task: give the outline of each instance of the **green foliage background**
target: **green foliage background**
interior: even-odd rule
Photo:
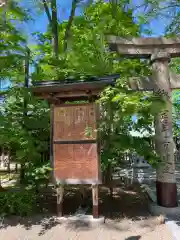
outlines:
[[[36,43],[28,45],[31,52],[30,63],[33,68],[30,78],[34,81],[49,80],[61,80],[72,77],[76,81],[95,76],[100,76],[118,73],[120,77],[116,82],[115,86],[108,86],[102,93],[98,101],[101,109],[101,121],[99,125],[101,148],[101,162],[103,171],[114,168],[122,163],[125,153],[135,152],[144,157],[152,166],[157,167],[160,159],[154,149],[153,126],[153,117],[164,106],[160,96],[155,96],[148,92],[133,92],[128,90],[128,77],[148,76],[152,73],[148,60],[134,60],[125,58],[109,51],[106,39],[107,35],[117,35],[123,37],[136,37],[142,35],[142,25],[147,24],[152,18],[159,17],[163,9],[169,8],[172,14],[176,5],[179,1],[171,1],[163,7],[161,1],[144,0],[146,11],[140,14],[135,23],[131,5],[129,0],[111,1],[97,1],[93,3],[79,1],[75,2],[82,5],[82,16],[72,16],[66,21],[61,22],[53,20],[51,8],[52,0],[47,6],[52,19],[47,26],[46,32],[38,32],[32,33]],[[49,106],[47,102],[34,98],[30,89],[25,89],[16,85],[18,83],[24,84],[24,61],[26,57],[28,38],[18,27],[17,23],[30,21],[33,17],[33,13],[45,11],[40,0],[30,9],[24,8],[16,1],[9,1],[6,9],[0,7],[0,13],[3,17],[0,20],[0,79],[9,79],[13,85],[6,94],[4,103],[0,107],[0,144],[11,152],[11,161],[18,161],[25,171],[23,182],[37,187],[42,182],[48,182],[50,169],[49,164],[49,159],[42,160],[42,153],[49,153]],[[178,138],[179,132],[179,91],[173,93],[174,110],[173,114],[174,136]],[[174,15],[167,28],[166,36],[170,36],[177,33],[178,29],[179,13]],[[57,25],[58,52],[54,53],[52,36],[56,35],[51,24]],[[179,73],[179,57],[171,62],[172,69]],[[132,131],[137,131],[144,133],[144,137],[132,137]],[[27,99],[27,117],[24,116],[24,99]],[[143,28],[145,33],[151,34],[148,28]],[[65,40],[65,34],[68,29],[68,38]],[[67,48],[64,49],[64,41],[67,41]],[[136,121],[131,120],[135,114]],[[61,10],[57,7],[57,12]]]

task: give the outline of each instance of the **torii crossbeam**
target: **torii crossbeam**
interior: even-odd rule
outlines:
[[[168,39],[163,37],[157,38],[137,38],[125,39],[120,37],[114,36],[109,36],[108,39],[109,46],[112,51],[116,51],[120,54],[124,56],[126,56],[134,58],[150,58],[152,54],[153,54],[155,50],[162,50],[168,53],[172,59],[174,57],[179,57],[180,43],[180,37],[177,37],[172,39]]]
[[[166,102],[166,106],[164,110],[155,116],[155,128],[156,150],[159,154],[162,162],[157,170],[156,184],[157,200],[158,205],[165,207],[177,207],[177,191],[175,173],[174,148],[172,126],[172,102],[168,100],[171,99],[171,89],[180,89],[180,76],[170,73],[168,64],[172,57],[180,57],[180,39],[179,37],[171,39],[163,38],[136,38],[126,39],[115,36],[109,36],[108,41],[110,49],[117,52],[122,56],[125,56],[131,58],[150,58],[152,66],[152,77],[148,78],[129,80],[130,88],[137,91],[141,90],[167,93],[163,97]]]

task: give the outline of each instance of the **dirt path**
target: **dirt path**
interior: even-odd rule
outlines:
[[[0,230],[0,240],[55,240],[140,240],[171,240],[172,237],[166,225],[158,225],[157,218],[150,216],[147,208],[148,204],[148,200],[142,192],[139,186],[132,186],[129,190],[124,186],[122,186],[114,189],[113,199],[110,198],[107,188],[101,188],[99,196],[100,208],[100,213],[107,218],[104,224],[92,228],[88,225],[79,223],[73,224],[61,222],[55,217],[55,214],[43,215],[37,215],[30,218],[19,219],[16,217],[12,217],[4,220]],[[68,193],[64,203],[65,214],[70,211],[73,213],[78,205],[75,196],[69,196]],[[53,206],[53,201],[47,203],[47,205],[52,207],[52,210],[55,209],[56,205]],[[88,212],[91,213],[91,208]],[[43,202],[47,202],[44,199]]]
[[[172,236],[166,226],[167,225],[162,225],[156,226],[154,223],[154,219],[133,221],[126,219],[118,222],[110,220],[107,220],[106,223],[98,227],[94,227],[92,228],[86,225],[82,225],[76,226],[59,222],[56,218],[45,218],[40,221],[37,216],[36,219],[37,223],[33,225],[28,225],[28,221],[23,225],[20,224],[15,226],[6,225],[0,231],[0,240],[42,240],[40,239],[47,240],[103,240],[153,240],[171,240]]]

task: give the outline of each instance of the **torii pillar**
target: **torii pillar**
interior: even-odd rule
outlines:
[[[152,74],[153,88],[152,90],[159,93],[165,101],[165,107],[160,113],[155,116],[155,142],[156,150],[160,157],[161,163],[157,169],[156,186],[157,200],[157,204],[164,207],[177,207],[177,191],[175,173],[174,145],[173,137],[172,124],[172,106],[171,89],[172,91],[171,77],[169,69],[168,64],[171,58],[180,56],[180,38],[171,39],[161,38],[133,38],[129,40],[114,36],[111,36],[107,38],[109,43],[111,51],[116,51],[120,54],[132,58],[150,58],[152,66]],[[180,88],[178,83],[175,85],[173,81],[173,88],[175,89]],[[146,91],[151,89],[144,88],[145,89],[140,89]]]

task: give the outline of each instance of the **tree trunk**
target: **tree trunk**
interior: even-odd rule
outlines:
[[[4,167],[5,160],[4,151],[4,147],[2,147],[1,156],[1,167]]]
[[[58,59],[59,53],[58,32],[58,27],[57,10],[57,4],[56,0],[51,0],[51,10],[52,14],[50,13],[48,5],[46,0],[42,0],[44,8],[45,11],[52,31],[52,40],[53,54],[56,59]],[[79,0],[73,0],[72,3],[71,12],[68,21],[65,33],[64,40],[64,44],[63,48],[64,52],[67,50],[69,35],[70,35],[70,31],[75,14],[76,7]]]
[[[20,173],[20,184],[23,184],[24,183],[25,173],[25,164],[21,164]]]
[[[24,71],[25,75],[24,82],[24,88],[27,89],[29,85],[29,61],[30,55],[30,51],[27,47],[26,57],[25,55]],[[27,117],[27,111],[28,113],[27,104],[28,104],[27,99],[27,92],[25,92],[24,98],[24,102],[23,117],[24,117],[23,122],[24,129],[27,129],[26,123]],[[20,184],[23,184],[25,176],[25,164],[23,163],[21,164],[20,175]]]
[[[51,4],[52,18],[52,25],[51,23],[52,31],[52,41],[53,53],[55,58],[58,59],[58,28],[57,13],[57,5],[56,0],[51,0]]]
[[[177,193],[175,173],[174,147],[172,127],[172,104],[171,95],[170,80],[168,63],[169,59],[169,55],[165,52],[156,52],[152,57],[152,64],[153,78],[156,85],[155,94],[161,96],[165,103],[165,106],[163,110],[155,116],[155,140],[156,150],[160,157],[161,162],[157,170],[156,188],[157,196],[157,201],[158,205],[165,207],[177,207]]]
[[[43,0],[43,4],[44,8],[45,11],[50,25],[52,24],[52,20],[51,16],[48,5],[46,1],[47,0]]]
[[[77,3],[80,1],[78,0],[73,0],[72,2],[71,11],[68,21],[65,33],[64,40],[64,44],[63,48],[64,52],[66,52],[68,45],[68,40],[70,35],[70,31],[73,21],[75,15],[75,11],[77,6]]]
[[[108,138],[106,140],[106,149],[110,149],[111,143],[111,137],[113,130],[113,107],[111,103],[109,104],[108,105],[108,110],[107,108],[108,113],[107,120],[108,134]],[[112,183],[113,185],[112,178],[112,164],[113,163],[109,162],[107,167],[108,177],[108,183],[111,200],[113,197],[113,188]]]

